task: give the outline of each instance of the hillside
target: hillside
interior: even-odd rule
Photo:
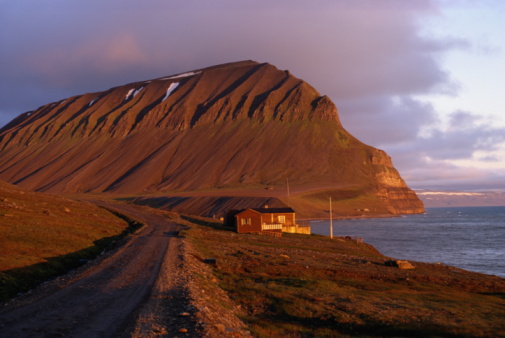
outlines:
[[[357,208],[368,209],[376,213],[416,213],[424,211],[422,203],[402,179],[385,152],[361,143],[341,126],[335,105],[302,80],[269,64],[243,61],[125,85],[100,92],[80,95],[46,105],[21,115],[0,130],[0,178],[28,189],[56,193],[103,193],[127,195],[140,194],[183,198],[184,202],[193,198],[186,193],[219,191],[226,196],[240,197],[252,195],[272,198],[270,192],[258,193],[266,187],[274,188],[277,198],[288,196],[279,192],[289,183],[292,194],[280,203],[297,205],[308,216],[320,215],[324,211],[327,196],[331,195],[337,204],[341,202],[342,210],[347,213]]]
[[[57,196],[28,191],[1,181],[0,183],[0,302],[21,290],[29,289],[39,282],[63,273],[69,269],[82,264],[81,259],[89,259],[95,257],[119,235],[128,228],[128,223],[109,212],[90,203],[76,201]]]

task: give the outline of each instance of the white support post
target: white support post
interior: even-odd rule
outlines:
[[[330,212],[330,238],[333,239],[333,233],[332,216],[332,203],[331,196],[329,200],[330,204],[330,210],[329,208]]]

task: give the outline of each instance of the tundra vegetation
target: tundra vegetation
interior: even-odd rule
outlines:
[[[202,274],[199,270],[189,271],[202,290],[214,284],[225,291],[230,300],[225,302],[213,292],[204,293],[205,300],[219,306],[226,313],[232,312],[241,319],[254,336],[357,336],[370,335],[393,336],[504,336],[505,294],[505,279],[467,271],[439,264],[411,262],[416,268],[405,270],[387,264],[392,257],[385,257],[372,246],[350,237],[337,237],[333,239],[316,235],[284,234],[282,238],[237,233],[214,219],[170,213],[174,221],[185,226],[180,234],[202,262],[210,263],[211,275]],[[0,291],[4,300],[47,279],[63,273],[91,259],[140,224],[132,220],[124,219],[92,204],[49,195],[24,191],[11,185],[1,184],[2,199],[0,203],[1,231]]]
[[[202,257],[215,259],[216,263],[212,269],[220,287],[227,292],[236,305],[237,313],[256,337],[282,336],[304,337],[319,336],[352,336],[356,335],[405,336],[505,336],[505,299],[505,280],[498,277],[475,273],[444,265],[412,262],[416,269],[403,270],[386,264],[391,257],[385,257],[372,246],[349,237],[330,238],[316,235],[283,234],[283,238],[245,234],[238,234],[213,220],[200,218],[186,218],[191,224],[185,235]]]
[[[5,300],[17,294],[28,290],[46,280],[62,274],[73,268],[77,267],[96,256],[111,245],[140,225],[134,221],[119,217],[104,209],[90,203],[77,201],[57,196],[26,191],[9,184],[0,181],[0,301]]]

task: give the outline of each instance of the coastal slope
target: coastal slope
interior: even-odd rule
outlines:
[[[110,212],[91,203],[43,193],[28,191],[0,180],[0,302],[29,289],[46,280],[62,274],[69,270],[77,267],[100,254],[103,250],[134,229],[126,220],[119,217]]]
[[[218,192],[223,196],[242,197],[246,196],[275,197],[282,203],[298,206],[307,217],[322,213],[327,196],[333,196],[334,201],[341,204],[343,212],[360,209],[378,213],[423,213],[423,204],[402,179],[386,153],[360,142],[341,126],[336,106],[327,96],[322,95],[304,81],[267,63],[242,61],[124,85],[101,92],[80,95],[46,105],[20,115],[0,130],[0,178],[28,189],[47,192],[71,194],[80,193],[140,194],[180,198],[180,203],[193,199],[192,193],[199,192],[199,197]],[[289,184],[291,194],[280,193]]]

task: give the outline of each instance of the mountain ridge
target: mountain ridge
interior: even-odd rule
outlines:
[[[309,184],[339,189],[350,185],[376,197],[383,210],[391,213],[422,212],[422,204],[413,191],[408,188],[385,152],[363,144],[342,127],[336,107],[331,100],[300,79],[267,63],[241,61],[128,84],[103,91],[79,95],[40,107],[36,110],[22,114],[0,130],[0,178],[28,189],[59,193],[109,193],[130,194],[187,191],[241,187],[260,190],[262,186],[282,186],[287,179],[294,187]]]
[[[328,97],[317,95],[309,99],[305,93],[314,94],[318,93],[311,86],[291,75],[288,71],[280,72],[273,66],[267,63],[258,64],[252,61],[243,61],[206,68],[205,72],[199,70],[150,80],[135,82],[100,92],[78,95],[42,106],[38,109],[20,115],[1,129],[0,133],[13,127],[22,127],[33,121],[35,112],[38,119],[44,118],[56,106],[63,105],[47,121],[60,114],[60,128],[56,130],[35,130],[39,137],[52,138],[65,131],[85,137],[96,131],[109,133],[113,135],[133,132],[138,128],[152,126],[182,130],[211,120],[215,123],[247,117],[261,120],[270,119],[285,121],[293,121],[308,117],[339,121],[336,110],[328,112],[325,109],[331,101]],[[249,85],[241,89],[241,100],[232,106],[226,97],[231,91],[240,87],[246,82],[252,83],[259,78],[269,87],[266,91],[256,90]],[[209,81],[210,76],[210,82],[223,82],[215,88],[218,94],[205,98],[200,95],[192,95],[196,86]],[[288,115],[282,106],[293,106],[291,101],[297,101],[307,107],[312,106],[310,112],[318,116],[306,116],[307,110],[292,111]],[[94,113],[104,104],[108,113],[95,120],[91,117]],[[126,113],[139,103],[143,103],[141,108],[133,119]],[[148,119],[149,115],[155,115],[161,110],[167,111],[156,122]],[[226,81],[234,72],[240,74],[232,83]],[[277,104],[274,109],[270,110],[265,109],[274,100]],[[170,93],[166,91],[172,84],[178,84]],[[65,118],[61,115],[67,111],[75,112]],[[227,70],[226,76],[220,75],[222,68]],[[282,99],[277,98],[280,91],[283,95]],[[187,103],[198,102],[196,106]],[[0,140],[4,141],[5,136],[1,135]],[[75,105],[80,107],[76,112]],[[162,103],[168,100],[170,104]]]

